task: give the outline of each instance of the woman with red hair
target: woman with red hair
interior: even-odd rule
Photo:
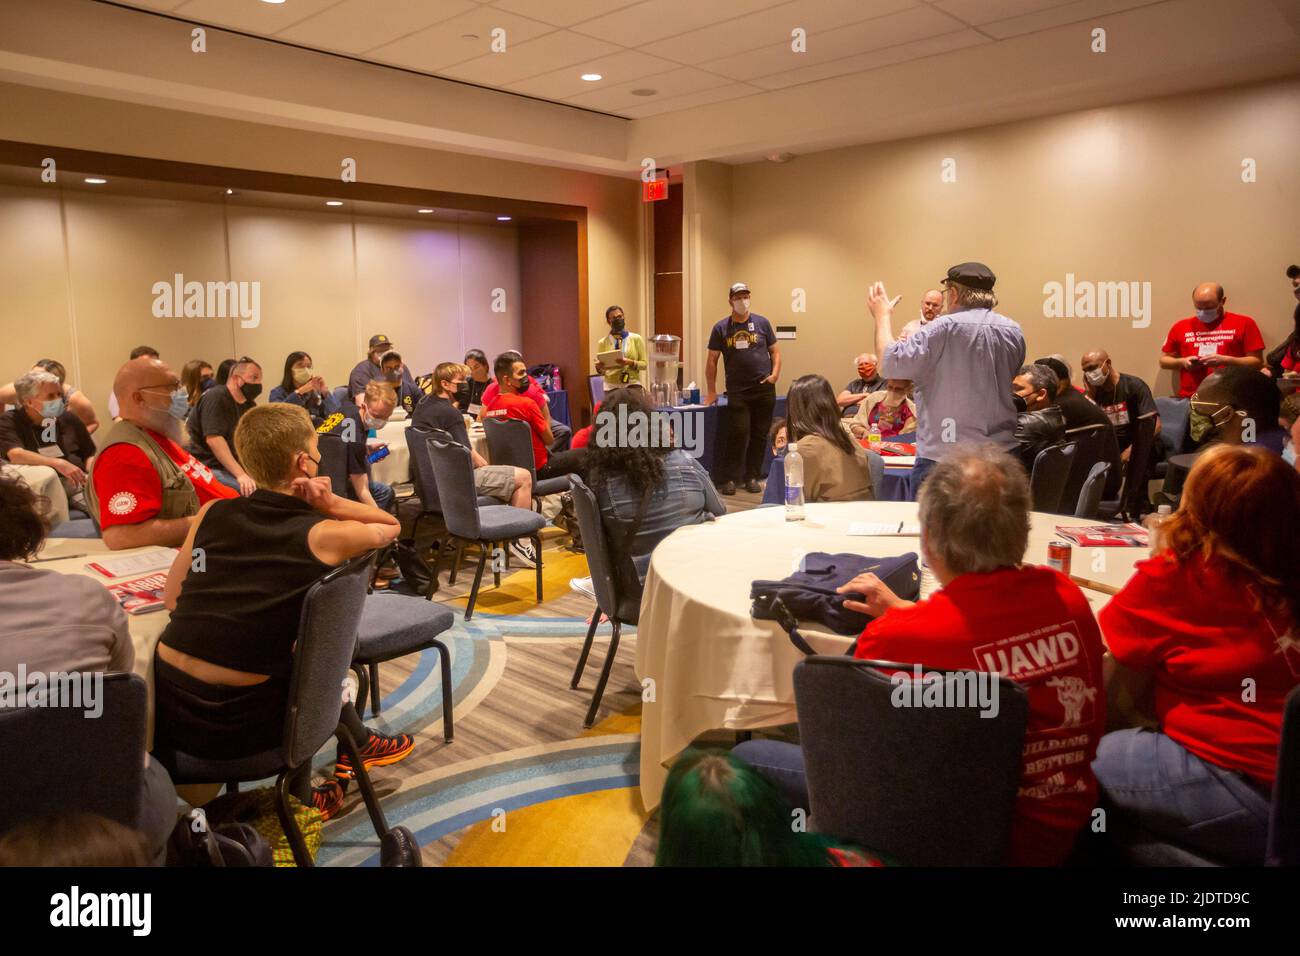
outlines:
[[[1092,768],[1120,828],[1135,825],[1148,834],[1226,864],[1262,864],[1285,697],[1300,681],[1300,474],[1260,447],[1221,445],[1203,454],[1188,476],[1179,511],[1161,526],[1161,551],[1137,565],[1135,576],[1098,616],[1105,641],[1120,666],[1119,680],[1146,677],[1154,686],[1154,727],[1120,730],[1103,736]]]

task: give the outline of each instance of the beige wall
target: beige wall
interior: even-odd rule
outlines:
[[[432,370],[437,362],[460,358],[469,345],[494,353],[521,342],[517,238],[515,229],[431,222],[426,224],[270,209],[228,208],[214,204],[119,197],[0,186],[0,279],[8,293],[0,299],[0,339],[6,342],[0,381],[9,381],[41,357],[56,357],[68,367],[70,381],[85,390],[105,417],[112,378],[134,345],[152,344],[177,371],[192,357],[215,363],[246,353],[263,363],[267,390],[279,383],[286,354],[306,350],[331,385],[343,384],[374,331],[389,334],[416,375]],[[260,321],[247,329],[239,318],[154,317],[154,282],[170,282],[177,272],[188,281],[244,281],[260,283]],[[506,312],[492,312],[492,289],[503,288]]]
[[[1207,94],[1143,102],[984,129],[802,156],[787,164],[757,163],[736,167],[732,179],[731,273],[751,283],[754,310],[777,323],[798,325],[798,340],[783,343],[782,392],[797,375],[820,371],[840,387],[853,377],[852,357],[871,346],[872,331],[865,309],[866,288],[876,278],[904,297],[896,312],[895,331],[916,315],[919,299],[957,261],[982,259],[997,273],[1000,310],[1023,324],[1030,358],[1062,351],[1076,370],[1083,350],[1106,346],[1120,368],[1155,383],[1157,394],[1170,394],[1170,375],[1158,371],[1158,353],[1170,323],[1191,313],[1190,291],[1199,280],[1219,280],[1227,288],[1228,308],[1255,316],[1270,348],[1289,332],[1294,302],[1283,270],[1299,258],[1295,219],[1300,207],[1300,79]],[[1067,272],[1086,280],[1151,282],[1153,302],[1150,327],[1135,329],[1127,318],[1045,318],[1043,286],[1050,281],[1064,282]],[[723,315],[715,263],[704,270],[706,315]],[[946,156],[956,159],[957,182],[941,183],[940,164]],[[807,313],[793,314],[790,299],[794,288],[807,290]],[[1241,182],[1242,158],[1257,160],[1258,183]]]
[[[707,389],[704,373],[708,339],[712,325],[729,313],[728,289],[739,277],[733,271],[733,166],[703,161],[685,164],[683,175],[683,342],[684,386],[694,381],[704,394]],[[717,388],[725,389],[725,375],[719,362]]]
[[[359,179],[365,182],[584,206],[588,211],[589,353],[594,356],[594,342],[608,330],[603,318],[606,305],[617,302],[626,307],[630,329],[644,331],[649,308],[639,181],[560,168],[271,126],[0,82],[0,139],[238,168],[331,178],[338,177],[343,156],[356,159]],[[465,308],[477,310],[479,298],[472,295]]]

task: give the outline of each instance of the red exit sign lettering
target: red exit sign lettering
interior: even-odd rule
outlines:
[[[643,182],[643,202],[647,203],[652,202],[666,200],[668,197],[668,181],[666,178]]]

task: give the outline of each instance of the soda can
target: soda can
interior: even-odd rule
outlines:
[[[1068,541],[1054,540],[1048,543],[1047,565],[1068,576],[1070,575],[1072,546]]]

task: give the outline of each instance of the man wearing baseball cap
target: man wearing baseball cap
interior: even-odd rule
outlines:
[[[384,333],[370,336],[367,358],[357,364],[350,374],[348,382],[348,400],[356,403],[358,396],[364,395],[366,385],[373,380],[387,381],[382,366],[383,356],[396,350],[392,341]],[[416,385],[407,367],[404,363],[401,370],[401,382],[388,382],[398,392],[406,391],[412,394],[416,391]]]
[[[888,379],[910,379],[914,382],[918,421],[917,458],[911,482],[912,497],[934,464],[965,443],[991,443],[1010,451],[1015,448],[1016,413],[1011,383],[1027,354],[1022,330],[1015,321],[994,311],[998,301],[993,289],[997,277],[981,262],[964,262],[950,268],[941,283],[943,300],[940,316],[901,341],[895,341],[891,326],[892,311],[902,296],[889,297],[882,282],[873,283],[867,299],[875,324],[881,375]]]
[[[730,315],[714,324],[708,345],[705,404],[714,404],[717,398],[716,384],[718,360],[722,359],[725,367],[727,407],[722,417],[715,471],[720,481],[718,491],[725,495],[733,495],[739,482],[750,493],[759,492],[766,437],[770,427],[775,403],[775,383],[779,376],[781,359],[772,327],[766,318],[750,311],[750,292],[746,283],[736,282],[729,289]]]

